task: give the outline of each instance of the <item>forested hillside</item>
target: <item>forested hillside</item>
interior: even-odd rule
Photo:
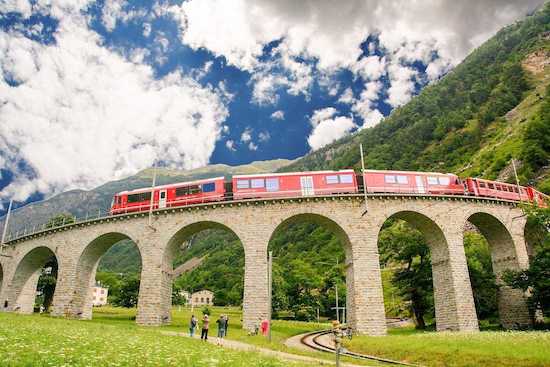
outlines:
[[[360,168],[359,143],[364,145],[367,168],[380,169],[427,170],[454,172],[464,176],[469,175],[496,178],[513,157],[523,162],[520,172],[523,184],[533,179],[545,192],[550,192],[550,184],[547,170],[550,148],[550,127],[548,111],[548,99],[549,71],[547,67],[550,53],[550,5],[547,4],[542,10],[522,21],[503,29],[471,54],[451,72],[435,84],[427,87],[406,105],[393,111],[391,115],[374,128],[364,130],[312,153],[284,168],[285,171],[349,167]]]

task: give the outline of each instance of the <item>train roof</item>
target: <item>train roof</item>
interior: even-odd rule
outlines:
[[[210,178],[191,181],[182,182],[178,182],[164,185],[156,186],[154,188],[155,190],[160,189],[170,188],[175,186],[186,185],[198,184],[213,181],[215,181],[220,179],[224,179],[224,176],[219,176],[221,177]],[[145,188],[141,188],[130,190],[128,190],[116,193],[115,195],[132,194],[151,191],[153,187],[147,187]]]
[[[305,175],[323,174],[327,174],[334,173],[332,174],[345,173],[352,173],[356,172],[352,169],[346,169],[342,170],[334,171],[336,170],[313,171],[288,172],[286,173],[269,173],[255,174],[237,175],[233,175],[233,178],[249,178],[258,177],[285,176],[302,175],[307,174]]]
[[[456,174],[450,173],[432,172],[414,171],[410,171],[390,170],[381,170],[365,169],[364,172],[369,173],[390,173],[407,174],[428,175],[448,175],[457,176]]]

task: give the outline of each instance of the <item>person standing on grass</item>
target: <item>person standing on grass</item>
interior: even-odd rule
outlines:
[[[189,335],[190,337],[194,337],[195,329],[196,329],[198,320],[197,319],[194,314],[191,318],[190,320],[189,327]]]
[[[217,338],[217,344],[220,345],[222,340],[225,335],[225,322],[224,315],[220,315],[219,319],[216,321],[218,329]]]
[[[224,315],[225,332],[225,336],[227,336],[228,330],[228,315]]]
[[[207,314],[204,314],[202,321],[201,340],[207,341],[208,339],[209,322],[209,318]]]

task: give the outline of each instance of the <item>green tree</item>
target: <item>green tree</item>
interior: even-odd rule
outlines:
[[[417,328],[422,329],[426,327],[425,315],[433,310],[433,288],[429,248],[420,232],[412,228],[404,222],[399,221],[389,223],[388,226],[381,231],[379,242],[379,246],[384,255],[382,258],[387,267],[392,265],[397,268],[394,273],[393,281],[403,299],[409,302],[411,315],[412,315]]]
[[[44,306],[45,311],[48,312],[52,303],[55,290],[58,270],[58,266],[55,257],[53,257],[47,261],[43,268],[37,284],[37,293],[41,295],[36,299],[36,306]]]
[[[137,306],[139,291],[140,284],[140,280],[138,276],[134,274],[131,274],[124,277],[121,282],[120,291],[117,297],[112,300],[114,305],[116,306],[129,308]]]

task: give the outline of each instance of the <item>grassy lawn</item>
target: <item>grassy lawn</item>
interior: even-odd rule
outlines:
[[[362,336],[353,338],[352,342],[347,342],[346,347],[351,350],[362,353],[380,356],[428,366],[511,366],[550,366],[550,332],[532,331],[527,332],[485,331],[478,333],[467,333],[463,334],[451,333],[419,332],[411,328],[391,330],[389,336],[383,338]]]
[[[194,340],[173,336],[161,335],[159,328],[142,328],[132,325],[127,318],[123,322],[123,316],[114,317],[105,322],[90,322],[62,319],[36,315],[26,316],[0,312],[0,365],[5,366],[275,366],[304,366],[308,364],[292,363],[262,356],[256,353],[232,351]]]
[[[210,307],[211,315],[210,337],[215,337],[217,333],[217,326],[215,322],[221,313],[229,316],[229,327],[227,338],[261,347],[284,352],[325,359],[333,361],[334,357],[326,353],[287,347],[284,342],[292,336],[318,330],[330,328],[329,323],[323,323],[277,320],[273,320],[272,339],[271,343],[263,335],[250,336],[247,331],[242,329],[242,311],[235,307]],[[108,307],[94,308],[92,323],[126,325],[126,327],[137,327],[132,319],[136,313],[136,309],[127,309]],[[172,324],[160,327],[160,330],[188,333],[188,325],[192,313],[190,309],[183,307],[174,307],[172,314]],[[367,362],[349,358],[342,359],[357,364],[372,366],[379,365],[374,362]],[[193,314],[200,320],[202,316],[201,307],[194,310]]]

